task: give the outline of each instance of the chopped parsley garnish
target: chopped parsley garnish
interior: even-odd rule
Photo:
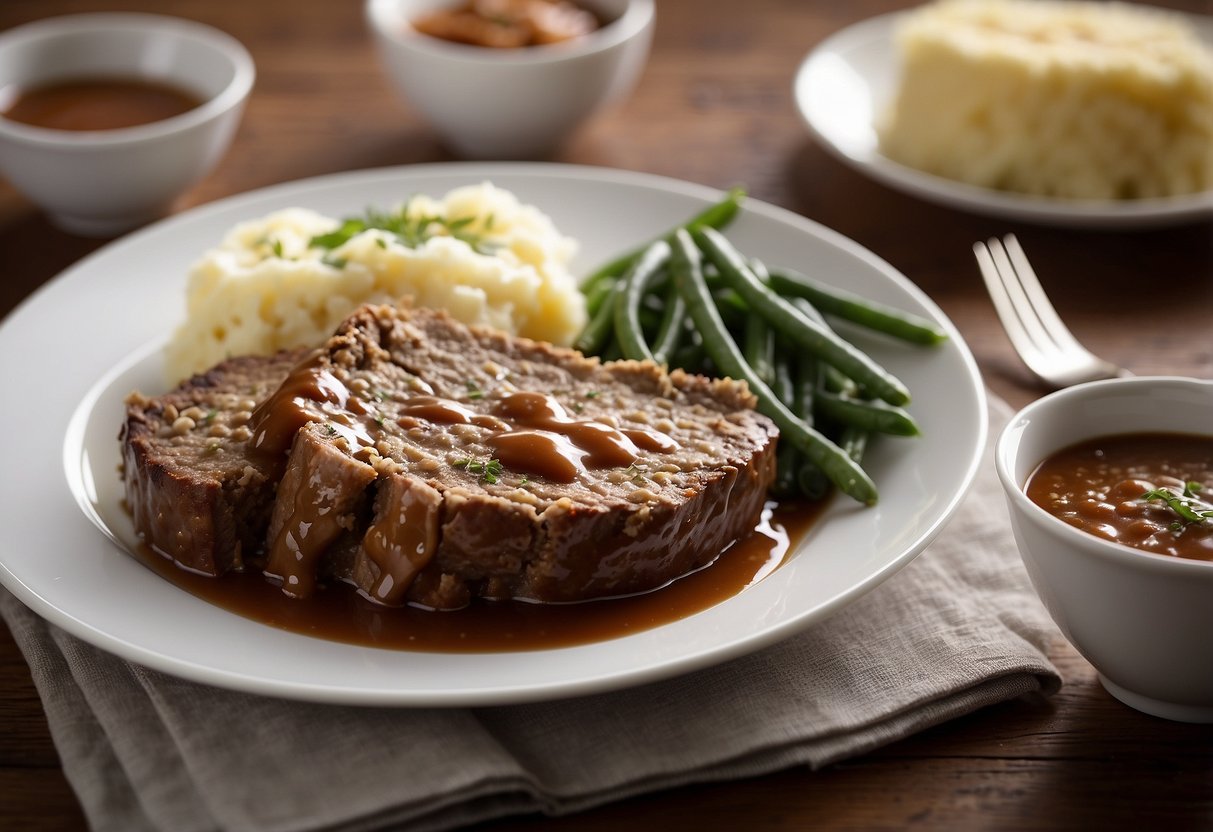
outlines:
[[[335,427],[331,424],[326,424],[324,427],[326,435],[331,436],[336,435],[337,431]]]
[[[1192,524],[1213,525],[1213,510],[1209,510],[1209,505],[1197,497],[1203,486],[1198,482],[1191,481],[1186,483],[1180,495],[1167,488],[1154,489],[1144,493],[1139,499],[1149,502],[1161,500],[1180,518],[1170,524],[1171,531],[1178,535],[1183,533]]]
[[[469,379],[465,383],[469,400],[478,400],[483,398],[485,394],[483,390],[481,390],[475,382]]]
[[[312,237],[308,246],[331,250],[337,248],[364,231],[375,229],[389,233],[402,245],[409,248],[415,248],[434,236],[448,236],[463,241],[480,254],[493,254],[497,247],[470,229],[477,217],[471,216],[454,219],[427,215],[409,216],[410,202],[396,210],[385,212],[369,207],[363,216],[346,218],[336,230]],[[381,237],[377,242],[382,248],[383,242]],[[486,230],[490,227],[486,221]]]
[[[527,485],[529,481],[529,477],[524,474],[518,484],[519,487],[523,487]]]
[[[372,418],[378,426],[383,427],[385,423],[385,417],[381,414],[377,414]]]
[[[275,238],[272,243],[272,251],[275,257],[280,258],[284,258],[283,247],[281,241]]]
[[[215,409],[210,409],[204,418],[204,423],[208,424],[212,422],[219,412]]]
[[[456,467],[460,467],[471,473],[480,475],[480,479],[490,484],[496,484],[503,472],[503,467],[500,461],[495,458],[490,458],[486,463],[466,458],[460,458],[451,463]]]
[[[329,255],[325,255],[321,261],[323,264],[339,270],[344,269],[348,262],[348,258],[337,257]]]
[[[594,390],[585,392],[585,398],[595,398],[600,395],[600,391]]]

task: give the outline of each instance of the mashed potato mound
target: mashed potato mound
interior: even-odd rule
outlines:
[[[1037,0],[942,0],[912,14],[897,35],[903,64],[898,94],[879,132],[882,152],[890,158],[931,173],[985,187],[1053,197],[1102,200],[1172,196],[1213,189],[1213,55],[1178,17],[1125,5]]]
[[[445,309],[462,322],[493,326],[516,334],[567,346],[585,324],[585,302],[568,267],[577,243],[561,235],[548,217],[532,206],[522,205],[513,194],[487,183],[454,190],[440,200],[418,195],[399,209],[411,228],[420,217],[436,217],[443,221],[425,225],[422,239],[405,240],[391,231],[369,228],[330,249],[311,244],[312,239],[339,229],[342,221],[296,207],[238,225],[191,270],[187,291],[187,318],[167,347],[167,373],[174,382],[233,355],[270,354],[280,349],[320,344],[356,306],[371,302],[392,302],[409,295],[417,305]]]

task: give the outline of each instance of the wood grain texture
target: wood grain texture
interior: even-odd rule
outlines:
[[[743,182],[754,197],[792,209],[850,236],[900,269],[938,302],[966,337],[991,388],[1017,406],[1042,394],[1013,353],[981,288],[969,247],[974,240],[1015,230],[1038,267],[1041,279],[1075,334],[1096,352],[1137,372],[1213,376],[1213,224],[1203,223],[1154,231],[1109,233],[1051,229],[974,216],[931,205],[876,184],[838,163],[810,139],[791,102],[790,78],[811,46],[852,21],[908,5],[894,0],[833,3],[802,0],[752,0],[743,6],[724,0],[661,0],[653,53],[638,89],[627,101],[584,127],[556,157],[558,161],[645,171],[720,187]],[[674,790],[559,819],[520,818],[484,826],[496,830],[721,829],[786,830],[1167,828],[1213,829],[1213,726],[1185,726],[1146,717],[1119,704],[1100,688],[1091,667],[1060,640],[1049,652],[1067,681],[1056,697],[1010,702],[941,726],[863,757],[814,773],[802,768],[744,781]],[[393,95],[377,66],[358,3],[212,0],[175,0],[172,13],[216,25],[246,43],[258,64],[258,82],[232,149],[218,168],[177,203],[177,211],[257,187],[330,172],[454,159],[411,109]],[[59,765],[29,673],[9,634],[0,630],[0,829],[76,830],[85,823]],[[21,196],[0,182],[0,314],[4,314],[51,277],[102,244],[61,233]],[[0,6],[0,31],[47,15],[112,9],[106,0],[6,0]],[[158,0],[125,0],[123,10],[164,11]],[[1209,13],[1208,0],[1167,4]]]

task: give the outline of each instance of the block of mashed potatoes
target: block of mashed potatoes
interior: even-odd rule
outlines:
[[[487,325],[513,334],[562,345],[570,344],[585,322],[584,300],[568,267],[578,245],[560,233],[549,217],[505,190],[485,183],[456,189],[439,199],[417,194],[400,206],[368,211],[365,216],[344,221],[301,208],[290,208],[238,224],[192,268],[187,286],[186,318],[166,347],[166,375],[172,384],[231,356],[270,355],[281,349],[317,346],[354,309],[366,303],[392,303],[407,295],[416,306],[444,309],[462,323]]]
[[[1050,2],[1046,0],[943,0],[911,13],[897,34],[902,76],[894,102],[878,127],[882,153],[911,167],[978,186],[1056,198],[1107,200],[1165,197],[1213,190],[1213,54],[1178,16],[1116,3]]]

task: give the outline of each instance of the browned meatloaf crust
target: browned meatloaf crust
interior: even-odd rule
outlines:
[[[183,566],[212,576],[243,567],[245,557],[261,553],[275,493],[274,466],[264,459],[246,454],[250,416],[257,403],[269,395],[307,351],[286,351],[272,357],[241,357],[225,361],[206,372],[197,374],[166,395],[150,399],[137,393],[128,396],[126,418],[121,434],[126,500],[135,524],[148,543]]]
[[[705,564],[754,527],[774,473],[775,427],[753,409],[754,400],[743,384],[662,370],[648,362],[601,362],[570,350],[461,324],[439,312],[376,305],[356,311],[324,346],[288,369],[293,357],[230,360],[158,400],[132,396],[126,429],[126,486],[138,527],[149,543],[188,568],[214,574],[246,564],[262,567],[291,594],[305,597],[325,578],[347,579],[374,601],[453,608],[476,596],[566,602],[650,590]],[[263,391],[255,411],[237,390],[252,390],[254,377]],[[191,405],[204,419],[174,425]],[[267,399],[266,386],[281,381]]]

